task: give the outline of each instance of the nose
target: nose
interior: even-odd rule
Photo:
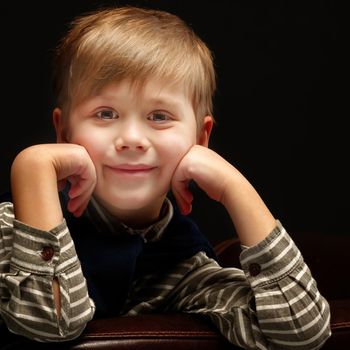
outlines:
[[[150,147],[150,143],[147,136],[145,131],[139,123],[135,122],[130,122],[123,124],[125,125],[120,125],[117,136],[115,140],[115,146],[118,151],[131,150],[146,151]]]

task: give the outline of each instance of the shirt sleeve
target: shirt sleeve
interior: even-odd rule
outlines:
[[[88,295],[86,282],[82,272],[75,248],[65,221],[50,231],[42,231],[26,225],[14,219],[12,203],[1,203],[0,208],[0,313],[1,317],[10,331],[41,342],[48,342],[70,340],[80,335],[88,321],[92,319],[95,307]],[[52,287],[52,282],[56,277],[60,285],[61,307],[61,317],[58,318],[54,302]]]
[[[243,249],[240,258],[242,269],[232,268],[222,268],[214,261],[206,257],[204,253],[197,254],[192,262],[194,269],[181,284],[181,290],[177,289],[175,309],[179,311],[205,315],[218,327],[221,332],[230,342],[243,348],[256,349],[320,349],[330,335],[330,315],[328,302],[319,294],[316,283],[302,257],[300,252],[279,221],[277,226],[264,241],[253,247]]]

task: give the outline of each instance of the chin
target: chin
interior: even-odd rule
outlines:
[[[120,210],[127,211],[135,211],[140,210],[150,205],[150,202],[145,200],[139,199],[121,199],[119,200],[118,200],[117,204],[112,204],[111,207],[116,209],[116,211]]]
[[[122,194],[108,194],[108,196],[102,196],[96,193],[96,197],[101,204],[108,210],[113,214],[117,215],[122,211],[141,211],[145,209],[154,207],[161,206],[163,202],[167,192],[163,194],[156,195],[143,195],[139,193],[134,194],[130,193],[121,195]]]

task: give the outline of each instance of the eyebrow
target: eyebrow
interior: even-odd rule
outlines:
[[[158,98],[152,98],[148,99],[148,102],[152,104],[157,105],[164,106],[175,107],[179,105],[179,102],[174,99],[168,99],[160,98],[156,97]]]
[[[161,90],[159,93],[151,94],[151,96],[146,96],[145,102],[153,107],[168,109],[171,112],[178,113],[185,106],[183,98],[176,98],[173,94],[169,93],[165,93]],[[92,98],[101,99],[108,102],[110,100],[114,102],[114,95],[107,95],[99,93]]]
[[[170,108],[173,108],[178,109],[181,105],[182,107],[183,103],[182,100],[177,99],[170,95],[165,95],[167,96],[159,96],[151,97],[148,99],[147,100],[150,104],[162,106]]]

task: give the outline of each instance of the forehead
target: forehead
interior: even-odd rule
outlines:
[[[116,99],[125,100],[136,103],[140,100],[146,101],[155,104],[165,104],[171,106],[180,106],[193,107],[190,95],[184,84],[164,82],[164,81],[157,79],[152,79],[145,81],[133,81],[125,79],[119,82],[112,82],[107,84],[91,95],[88,99],[101,98],[107,101],[115,101]]]

